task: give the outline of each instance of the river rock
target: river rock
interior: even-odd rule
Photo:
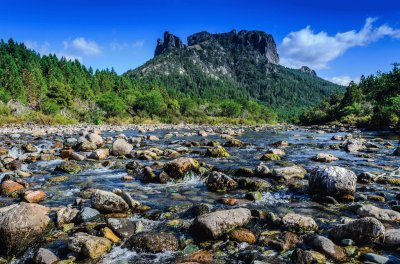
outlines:
[[[70,159],[77,161],[81,161],[85,160],[85,156],[81,155],[82,154],[77,153],[74,151],[72,151],[69,156]]]
[[[23,145],[22,148],[25,152],[32,153],[36,152],[39,150],[31,143],[27,143]]]
[[[67,224],[72,222],[77,216],[79,212],[79,210],[71,207],[61,207],[57,212],[57,222],[58,226],[62,226],[63,224]]]
[[[396,248],[400,247],[400,229],[389,229],[385,231],[385,234],[383,238],[383,244],[386,246]]]
[[[224,147],[220,146],[216,146],[208,149],[207,150],[205,154],[205,156],[219,158],[223,158],[230,157],[230,155],[226,149]]]
[[[300,233],[316,231],[318,228],[318,226],[312,217],[305,216],[298,214],[290,213],[285,215],[282,219],[282,223],[285,228],[291,231]]]
[[[34,261],[34,263],[39,264],[54,264],[58,263],[60,259],[52,252],[50,250],[43,248],[39,248],[39,249],[36,254]]]
[[[400,222],[400,213],[396,211],[389,209],[382,209],[372,205],[363,205],[357,210],[357,214],[362,217],[373,217],[381,221],[392,222]]]
[[[353,220],[348,223],[336,226],[331,229],[329,233],[331,237],[335,240],[340,241],[344,239],[352,239],[357,243],[364,244],[368,243],[373,242],[384,236],[385,232],[385,228],[381,222],[375,218],[371,217],[364,217],[364,218]]]
[[[122,197],[119,196],[111,192],[100,190],[96,190],[96,191],[92,196],[91,203],[92,201],[92,207],[98,210],[102,213],[112,213],[125,212],[129,210],[129,206]]]
[[[325,237],[317,235],[313,239],[311,243],[312,247],[316,250],[328,255],[334,259],[338,261],[340,261],[346,258],[346,256],[345,252],[343,248],[334,244],[331,240]]]
[[[298,248],[293,251],[293,252],[291,256],[291,260],[292,260],[294,264],[307,264],[326,263],[326,259],[324,255],[318,252],[310,250],[303,250],[299,248]]]
[[[102,149],[98,149],[93,152],[89,155],[89,158],[97,160],[103,160],[107,159],[107,158],[110,154],[110,152],[108,148],[104,148]]]
[[[273,178],[282,179],[288,181],[294,178],[299,178],[301,179],[305,177],[306,171],[303,167],[295,165],[293,166],[283,167],[273,168],[271,174]]]
[[[207,181],[207,186],[209,190],[223,192],[230,191],[235,189],[238,187],[238,183],[230,177],[221,172],[213,171],[209,173]]]
[[[86,135],[86,139],[91,142],[95,144],[97,146],[101,146],[104,142],[103,138],[99,135],[96,133],[89,133]]]
[[[37,191],[26,191],[24,194],[24,198],[23,196],[24,201],[28,202],[29,203],[38,203],[46,199],[46,194],[44,191],[40,190],[35,190]]]
[[[192,158],[188,158],[184,157],[182,158],[178,158],[171,161],[165,164],[163,168],[165,173],[167,173],[169,177],[174,178],[180,178],[184,177],[186,173],[192,171],[196,172],[198,170],[199,166],[199,162]]]
[[[168,251],[174,251],[178,250],[179,246],[179,242],[177,238],[173,234],[169,233],[157,232],[141,232],[131,237],[127,242],[128,247],[133,248],[140,252],[145,252],[158,253]]]
[[[251,217],[251,210],[244,208],[237,208],[239,209],[234,209],[217,211],[212,213],[206,214],[196,217],[191,227],[192,235],[202,238],[216,239],[228,231],[233,228],[242,226],[246,224],[250,221]]]
[[[59,171],[64,172],[70,174],[72,174],[80,172],[82,168],[81,167],[79,164],[74,161],[65,161],[63,162],[54,169],[57,171]]]
[[[45,231],[51,219],[47,216],[49,209],[43,206],[36,204],[22,203],[18,204],[14,204],[6,207],[0,208],[0,249],[1,247],[0,255],[6,256],[11,255],[16,255],[22,252],[32,243],[39,238],[41,234]]]
[[[68,243],[68,248],[72,251],[77,253],[81,253],[85,257],[93,259],[97,259],[99,258],[111,249],[112,245],[111,241],[105,238],[101,237],[94,236],[84,233],[80,232],[74,234],[74,236],[69,238]]]
[[[332,162],[338,160],[338,158],[331,154],[323,153],[318,153],[317,155],[312,158],[312,160],[319,162]]]
[[[100,212],[97,210],[89,207],[85,207],[81,209],[77,217],[77,219],[81,222],[89,222],[94,221],[100,218],[101,216]]]
[[[248,229],[244,228],[236,228],[229,233],[229,238],[237,242],[242,243],[244,242],[250,244],[254,244],[256,241],[256,237],[252,231]]]
[[[309,189],[310,193],[331,196],[335,198],[341,198],[346,195],[354,195],[356,188],[357,177],[355,173],[345,168],[340,167],[336,166],[327,166],[325,167],[318,167],[311,172],[309,178]]]
[[[120,138],[115,141],[114,142],[112,146],[112,151],[113,155],[118,156],[130,155],[132,150],[133,150],[133,146],[126,141],[125,139]]]
[[[241,177],[237,179],[237,183],[238,182],[240,188],[241,188],[252,191],[266,191],[270,189],[271,188],[271,184],[268,181],[261,179],[253,177]]]
[[[1,191],[2,195],[9,195],[13,193],[24,189],[24,186],[14,181],[10,180],[6,180],[1,183]]]
[[[353,152],[357,152],[363,149],[364,149],[364,144],[365,140],[359,139],[349,139],[344,142],[344,147],[345,151],[352,153]]]
[[[139,221],[133,222],[126,218],[108,218],[107,221],[108,226],[120,237],[123,238],[129,238],[135,234],[142,231],[143,230],[143,226],[141,222]]]

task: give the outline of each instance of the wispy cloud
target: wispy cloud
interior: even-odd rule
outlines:
[[[64,46],[64,50],[72,51],[75,54],[80,54],[88,56],[93,56],[101,54],[101,49],[99,45],[94,41],[91,41],[87,40],[83,37],[79,37],[77,38],[76,38],[71,41],[65,41],[63,42]]]
[[[144,40],[136,40],[136,41],[129,43],[131,42],[124,42],[112,41],[110,44],[110,48],[114,51],[120,50],[119,51],[128,49],[129,48],[139,48],[143,47],[143,46],[145,42]]]
[[[359,77],[341,76],[337,76],[329,78],[326,79],[334,83],[345,86],[349,86],[347,85],[352,81],[358,83],[360,79]]]
[[[331,36],[323,31],[316,33],[308,26],[298,31],[289,33],[283,40],[279,48],[281,54],[281,63],[286,66],[296,68],[306,65],[314,69],[322,69],[327,68],[330,62],[344,54],[349,48],[360,46],[365,46],[369,44],[385,37],[400,39],[400,29],[393,28],[387,25],[382,25],[378,27],[374,27],[373,24],[376,20],[376,18],[367,18],[363,28],[358,31],[352,30],[345,32],[339,32]]]
[[[36,41],[27,40],[23,42],[28,49],[34,50],[40,53],[41,54],[45,54],[49,53],[50,43],[48,42],[40,43]]]

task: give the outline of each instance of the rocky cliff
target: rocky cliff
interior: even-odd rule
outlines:
[[[299,69],[290,69],[279,65],[279,56],[273,36],[261,31],[234,30],[225,33],[213,34],[205,31],[193,34],[187,38],[187,45],[183,44],[180,38],[166,31],[163,40],[159,39],[155,50],[155,57],[138,68],[127,72],[129,76],[150,81],[162,81],[170,89],[197,97],[233,98],[254,99],[261,101],[274,108],[293,109],[300,109],[317,103],[325,96],[343,88],[316,76],[315,72],[307,67]]]

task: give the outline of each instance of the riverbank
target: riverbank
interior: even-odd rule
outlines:
[[[278,125],[245,126],[223,125],[218,126],[198,125],[90,125],[76,125],[54,126],[27,125],[21,126],[8,125],[0,128],[1,193],[0,202],[0,251],[4,261],[47,263],[58,260],[62,263],[78,262],[115,263],[127,262],[140,263],[230,263],[234,262],[255,263],[265,262],[282,263],[336,263],[387,260],[396,261],[400,257],[396,248],[400,246],[400,183],[398,135],[360,130],[354,127],[331,126],[305,127]]]

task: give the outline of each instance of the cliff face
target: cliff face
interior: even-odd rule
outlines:
[[[254,99],[264,102],[272,107],[296,109],[303,108],[319,102],[321,98],[343,88],[315,76],[315,72],[305,66],[300,69],[290,69],[279,65],[279,57],[274,39],[271,35],[261,31],[253,31],[243,30],[238,32],[233,30],[225,33],[214,34],[204,31],[190,35],[187,39],[187,45],[183,44],[180,38],[168,32],[164,33],[163,40],[159,39],[155,50],[155,57],[136,69],[126,72],[130,77],[153,81],[161,81],[170,89],[197,97],[234,98]]]

